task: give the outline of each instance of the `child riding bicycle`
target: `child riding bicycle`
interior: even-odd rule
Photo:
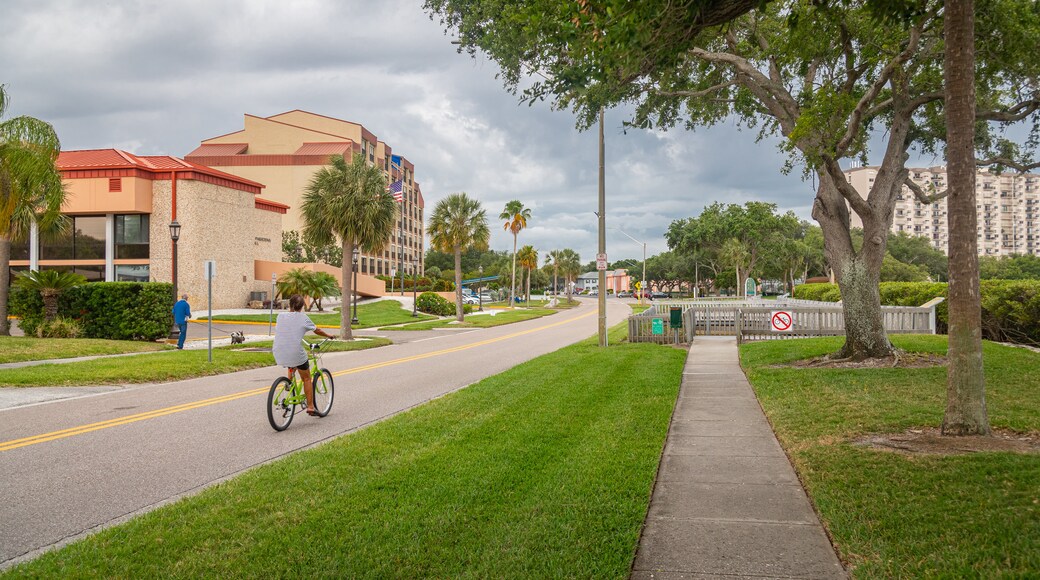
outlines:
[[[308,357],[302,345],[302,339],[308,331],[330,339],[334,336],[318,328],[303,311],[305,303],[304,297],[298,294],[293,294],[289,300],[290,312],[280,313],[277,318],[273,347],[273,352],[276,363],[280,366],[288,367],[288,375],[291,381],[294,372],[299,372],[304,383],[304,388],[307,404],[306,412],[310,415],[317,416],[314,404],[313,384],[308,362]]]

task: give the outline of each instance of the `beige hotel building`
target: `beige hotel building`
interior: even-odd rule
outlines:
[[[382,169],[389,183],[402,179],[403,200],[395,233],[384,250],[376,254],[362,254],[359,258],[359,273],[374,276],[395,273],[399,276],[402,265],[407,276],[415,272],[421,276],[424,271],[424,202],[419,184],[415,179],[413,164],[402,156],[393,154],[390,146],[379,139],[363,125],[299,110],[295,110],[268,117],[245,114],[243,130],[203,140],[199,147],[185,156],[185,160],[266,185],[265,198],[290,207],[282,220],[282,230],[303,232],[299,209],[304,191],[317,171],[326,164],[330,156],[340,154],[350,157],[355,153],[362,153],[368,163]]]
[[[978,171],[976,178],[976,204],[978,215],[977,238],[979,255],[1000,256],[1015,254],[1027,254],[1040,255],[1040,176],[1033,174],[1005,173],[998,175],[983,169]],[[934,247],[948,253],[949,235],[947,213],[947,202],[945,198],[931,204],[921,204],[908,187],[904,186],[896,201],[891,231],[927,237]],[[942,192],[947,186],[946,167],[938,166],[927,168],[910,168],[910,179],[927,192]],[[873,166],[846,169],[846,179],[865,199],[873,184],[878,168]],[[852,216],[852,227],[862,227],[862,222],[853,211]]]

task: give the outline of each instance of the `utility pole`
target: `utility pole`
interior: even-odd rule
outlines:
[[[598,224],[598,250],[600,255],[606,255],[605,216],[605,160],[604,137],[604,110],[601,106],[599,118],[599,188],[598,195],[599,201]],[[605,270],[598,268],[598,299],[599,321],[598,327],[599,341],[599,346],[604,347],[608,346],[606,319],[606,290],[605,285],[606,279]]]

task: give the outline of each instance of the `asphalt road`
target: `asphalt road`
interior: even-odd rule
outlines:
[[[425,338],[410,336],[402,343],[372,350],[325,355],[324,363],[335,376],[336,397],[331,414],[323,420],[298,414],[289,429],[278,434],[268,425],[265,408],[268,387],[281,370],[273,367],[172,383],[129,386],[120,390],[0,410],[0,523],[0,569],[202,489],[252,467],[365,426],[597,333],[596,301],[587,299],[580,307],[544,318],[490,329],[428,333]],[[620,322],[631,311],[626,303],[608,299],[608,326]]]

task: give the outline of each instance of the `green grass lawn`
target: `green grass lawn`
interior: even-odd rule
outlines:
[[[359,323],[351,328],[369,328],[393,324],[400,324],[415,321],[410,310],[403,309],[400,303],[394,300],[384,300],[365,304],[359,304],[357,310]],[[339,327],[341,321],[338,307],[335,312],[322,313],[312,312],[307,313],[313,322],[320,326],[328,326]],[[216,315],[213,320],[228,321],[241,321],[269,323],[270,313],[235,315]],[[420,320],[427,320],[437,318],[426,314],[418,313]],[[195,320],[206,320],[205,316]]]
[[[257,468],[237,478],[9,570],[10,577],[295,577],[307,569],[325,577],[464,578],[627,577],[635,552],[686,357],[685,351],[648,344],[625,344],[603,349],[588,341],[541,357],[417,408],[321,446]]]
[[[467,315],[464,322],[458,324],[454,318],[415,323],[402,326],[381,328],[378,330],[428,330],[436,328],[486,328],[524,321],[551,315],[556,313],[556,309],[538,308],[507,310],[496,310],[494,315],[488,314],[475,314]]]
[[[841,338],[755,342],[741,347],[741,360],[767,414],[854,577],[864,578],[957,577],[1036,577],[1040,570],[1040,455],[994,453],[948,456],[909,456],[854,447],[847,440],[864,434],[901,432],[914,427],[939,427],[945,406],[945,367],[921,369],[878,369],[862,370],[765,368],[770,365],[833,352],[840,346]],[[984,342],[987,405],[992,426],[1023,432],[1040,432],[1040,353]],[[892,342],[905,350],[946,354],[945,336],[896,336]]]
[[[207,349],[172,351],[58,364],[45,364],[22,368],[0,369],[0,386],[15,387],[72,386],[157,382],[180,380],[196,377],[214,375],[273,365],[274,361],[271,352],[251,352],[252,348],[270,348],[272,341],[264,341],[213,349],[213,360],[211,364]],[[332,341],[326,344],[325,352],[367,349],[390,344],[390,340],[373,336],[370,340],[348,342],[342,341]],[[314,334],[310,340],[319,340]],[[60,341],[65,339],[47,339],[54,341]]]
[[[139,352],[147,352],[169,350],[174,347],[165,344],[150,342],[123,341],[96,339],[43,339],[31,337],[20,337],[0,336],[0,364],[29,361]]]

